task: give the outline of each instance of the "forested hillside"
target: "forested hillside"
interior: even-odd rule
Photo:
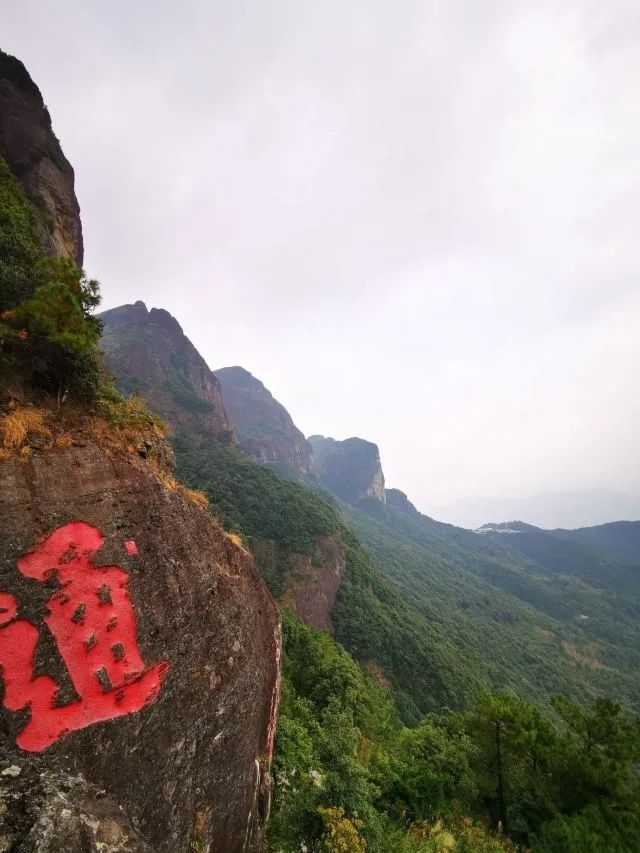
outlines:
[[[202,490],[227,529],[254,555],[271,590],[282,605],[284,652],[283,690],[276,749],[276,792],[270,833],[274,850],[362,851],[501,850],[519,844],[543,851],[559,849],[630,850],[639,817],[633,801],[638,730],[623,708],[638,708],[637,601],[590,585],[586,563],[571,576],[512,547],[501,533],[475,533],[436,522],[418,513],[401,491],[385,490],[376,446],[360,441],[324,443],[328,454],[341,453],[338,468],[329,456],[320,473],[339,471],[340,493],[353,500],[353,506],[332,495],[319,477],[290,468],[288,480],[249,458],[233,441],[212,439],[176,420],[173,440],[178,475],[188,487]],[[252,440],[260,442],[259,424],[270,423],[269,394],[259,382],[260,408],[252,413]],[[633,552],[633,534],[627,530],[617,558],[631,584],[628,554]],[[105,349],[122,354],[122,339],[106,317]],[[246,393],[224,401],[233,424],[234,399],[247,417]],[[149,376],[118,375],[125,389],[134,381],[149,390]],[[598,561],[588,537],[579,532],[580,550]],[[160,380],[177,406],[174,376]],[[345,480],[351,467],[357,477],[351,492]],[[263,437],[265,448],[275,442],[271,427]],[[189,377],[183,369],[178,382],[189,391]],[[597,698],[603,695],[615,696],[622,704]],[[568,777],[576,787],[570,796],[566,788]],[[621,817],[612,822],[610,807]]]
[[[571,561],[552,571],[548,563],[535,561],[532,548],[526,557],[516,546],[521,534],[503,535],[496,539],[433,521],[414,510],[402,510],[388,504],[383,514],[373,517],[357,507],[344,506],[344,511],[361,542],[370,549],[379,568],[396,579],[404,591],[404,598],[444,631],[487,678],[492,687],[516,686],[520,694],[545,702],[552,695],[560,692],[582,702],[603,693],[614,695],[637,710],[640,706],[640,602],[630,580],[638,574],[632,567],[619,565],[617,573],[609,566],[611,580],[604,589],[605,568],[597,585],[589,582],[589,576],[599,557],[580,543],[571,553]],[[567,542],[559,540],[566,561]]]

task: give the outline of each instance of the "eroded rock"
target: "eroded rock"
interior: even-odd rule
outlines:
[[[64,154],[52,128],[51,119],[40,92],[22,63],[17,59],[0,50],[0,153],[22,185],[27,196],[32,202],[38,214],[38,223],[44,247],[54,255],[72,257],[80,267],[83,261],[83,244],[79,205],[74,191],[74,170]]]
[[[115,596],[88,596],[82,613],[75,602],[76,564],[84,572],[103,572],[107,585],[117,583],[121,573],[135,616],[135,641],[144,668],[166,661],[168,669],[154,695],[128,713],[55,737],[51,746],[39,752],[21,751],[15,740],[38,705],[20,709],[5,688],[0,719],[5,747],[1,762],[0,788],[16,792],[4,800],[5,822],[32,809],[29,781],[44,773],[39,816],[24,832],[22,846],[8,849],[182,851],[197,843],[197,849],[230,852],[261,849],[270,800],[269,766],[276,720],[280,645],[277,611],[249,554],[231,540],[213,518],[177,490],[167,490],[139,457],[106,452],[90,440],[81,446],[37,452],[28,458],[0,462],[0,591],[17,602],[17,613],[5,606],[0,621],[0,658],[8,629],[23,621],[39,632],[32,676],[57,685],[56,704],[75,709],[85,689],[69,661],[69,649],[60,639],[61,624],[51,620],[56,595],[70,598],[69,629],[82,645],[88,668],[97,665],[93,656],[103,645],[106,628],[88,619],[102,607],[114,607]],[[71,531],[76,541],[84,529],[97,531],[105,541],[94,554],[73,542],[55,564],[50,538],[38,547],[38,540],[56,530]],[[60,779],[82,777],[70,802],[56,810]],[[117,677],[119,664],[132,656],[130,636],[106,671],[112,682]],[[4,658],[3,684],[24,664]],[[104,813],[97,808],[93,788],[104,791]],[[51,847],[32,845],[46,835],[56,840]],[[82,630],[97,633],[96,644],[81,636]],[[39,577],[50,561],[55,572]],[[16,831],[9,826],[4,834],[12,838]],[[120,685],[105,683],[106,691]]]

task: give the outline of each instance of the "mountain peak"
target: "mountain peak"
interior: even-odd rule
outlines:
[[[51,119],[39,89],[20,60],[0,50],[0,155],[18,180],[35,209],[41,239],[45,249],[55,256],[71,256],[79,267],[83,265],[83,244],[79,205],[74,191],[74,170],[64,154],[52,127]]]
[[[261,464],[284,469],[297,475],[303,476],[309,473],[311,466],[311,447],[301,431],[297,428],[285,407],[277,401],[263,383],[244,368],[237,365],[216,370],[215,375],[220,383],[226,406],[237,433],[240,444],[245,453]]]
[[[142,392],[152,407],[173,426],[227,440],[234,432],[224,406],[220,384],[189,339],[185,336],[179,323],[167,310],[160,308],[148,309],[144,302],[138,301],[103,312],[100,316],[103,323],[103,335],[101,343],[107,365],[118,380],[120,389],[125,393]]]
[[[322,485],[342,500],[354,505],[372,499],[382,504],[386,503],[386,497],[379,450],[376,444],[357,437],[352,437],[341,441],[319,435],[313,435],[308,439],[313,449],[313,460],[312,471],[318,478]]]

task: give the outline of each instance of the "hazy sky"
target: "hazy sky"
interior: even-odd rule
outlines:
[[[462,498],[520,496],[547,490],[597,488],[640,491],[640,4],[635,0],[322,0],[230,0],[223,2],[0,0],[2,48],[22,58],[43,93],[65,152],[75,167],[84,227],[87,271],[102,282],[105,308],[138,299],[173,312],[212,368],[240,363],[264,381],[306,433],[364,437],[379,443],[388,485],[400,487],[424,510]]]

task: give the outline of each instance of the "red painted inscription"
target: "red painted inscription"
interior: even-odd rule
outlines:
[[[99,530],[83,522],[72,522],[57,529],[18,560],[18,568],[23,575],[43,582],[55,575],[60,586],[48,601],[45,622],[54,637],[79,699],[64,706],[56,705],[57,682],[48,675],[33,676],[34,656],[39,637],[38,629],[28,621],[16,618],[18,606],[14,596],[0,591],[0,669],[5,685],[4,707],[14,712],[29,706],[31,717],[16,739],[18,746],[29,751],[41,751],[69,733],[97,722],[119,717],[139,710],[156,699],[170,665],[166,661],[146,669],[137,645],[135,617],[128,591],[129,575],[118,566],[96,566],[91,558],[104,542]]]

